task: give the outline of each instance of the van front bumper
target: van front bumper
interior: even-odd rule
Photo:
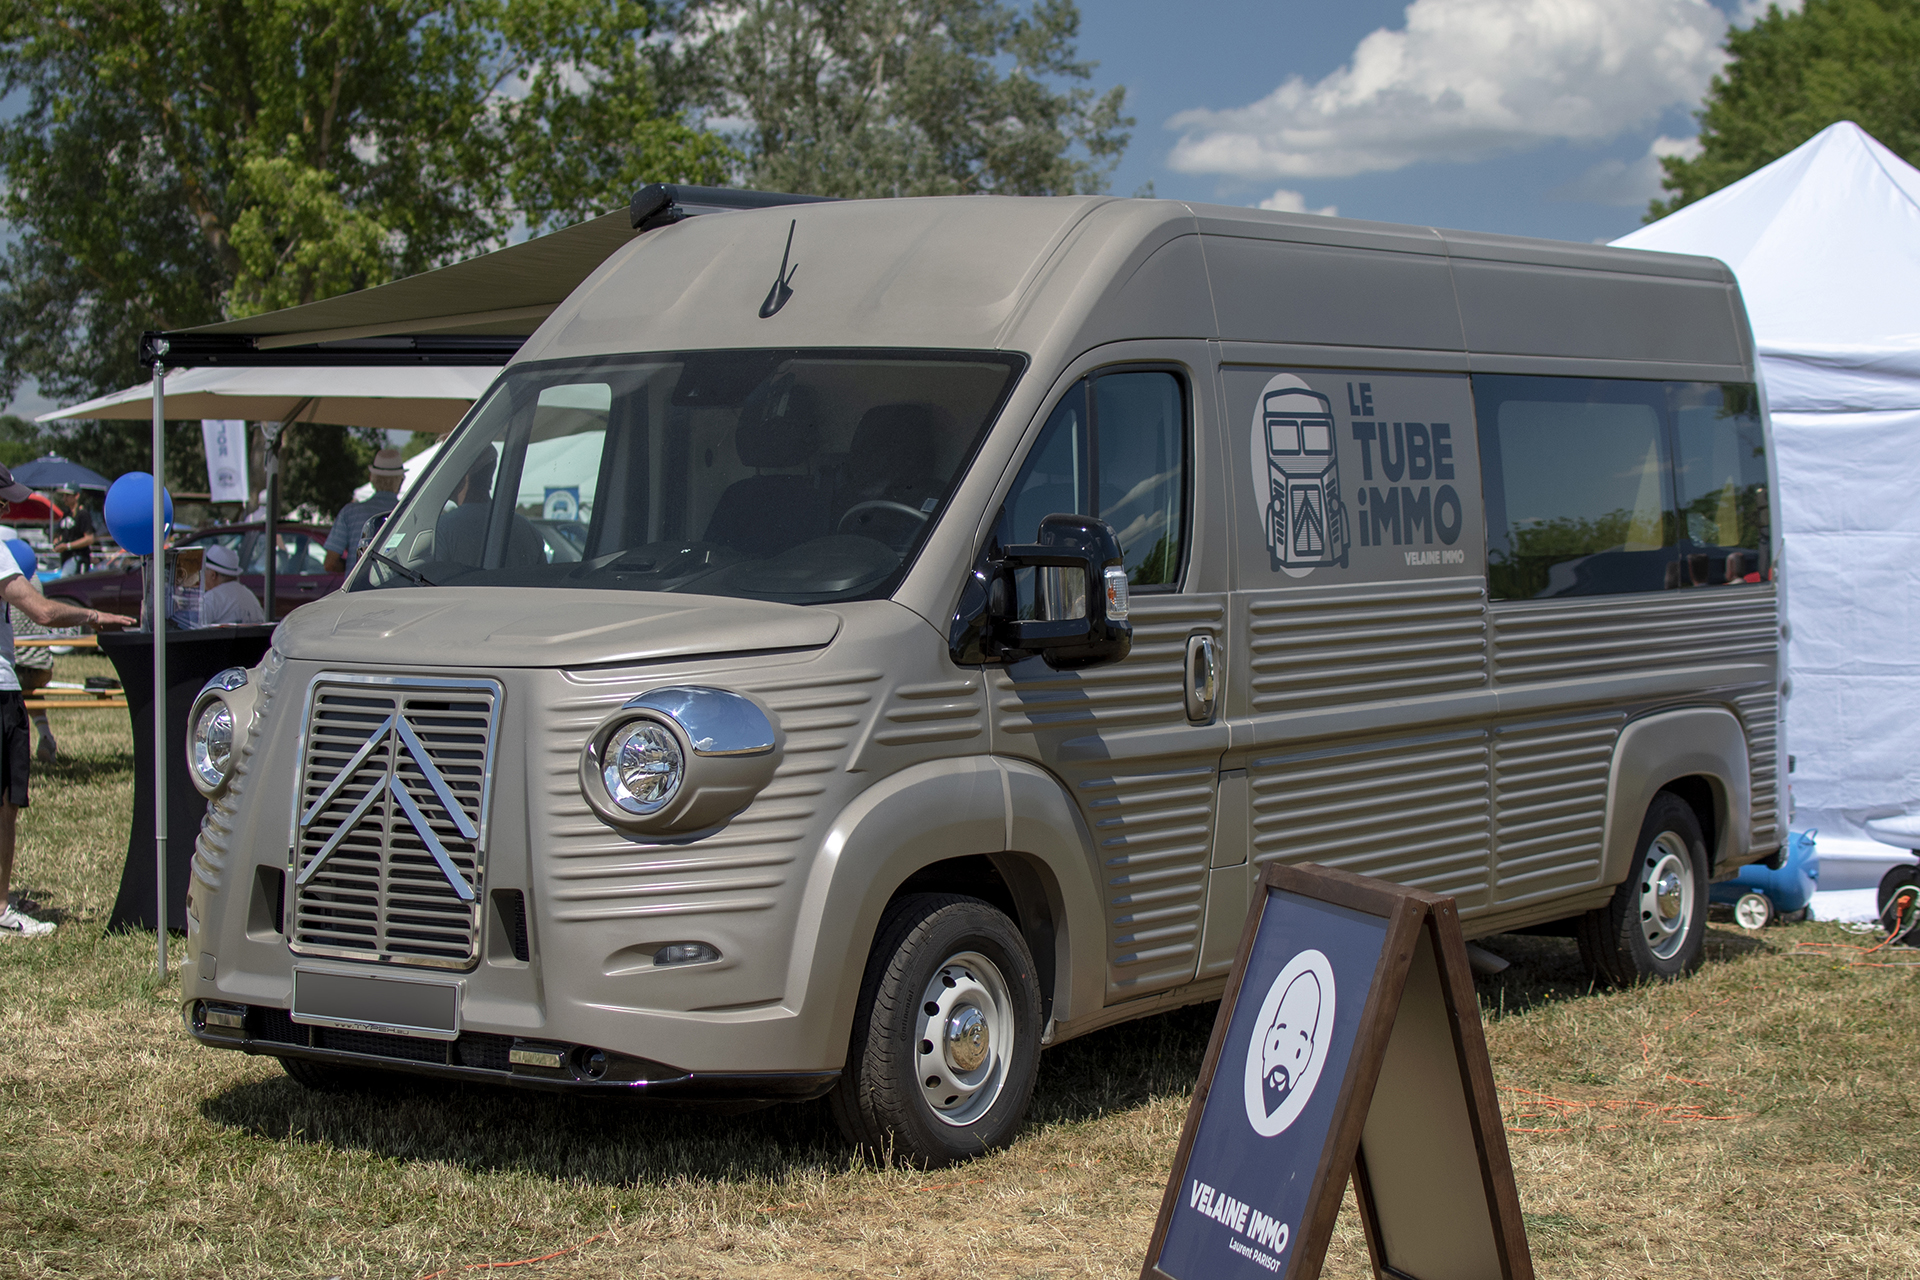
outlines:
[[[725,1072],[694,1071],[591,1046],[468,1031],[449,1041],[294,1023],[286,1008],[191,999],[182,1005],[186,1031],[202,1044],[254,1054],[557,1092],[607,1094],[685,1102],[796,1102],[822,1097],[836,1085],[841,1072]]]

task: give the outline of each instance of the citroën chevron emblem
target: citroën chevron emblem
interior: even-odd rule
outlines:
[[[305,886],[383,794],[390,794],[461,901],[471,903],[476,899],[476,891],[461,872],[399,775],[402,751],[418,770],[463,838],[476,841],[480,831],[403,715],[397,710],[388,715],[300,818],[301,829],[309,828],[380,746],[395,738],[383,784],[370,787],[296,878],[297,885]]]

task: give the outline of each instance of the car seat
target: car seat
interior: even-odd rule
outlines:
[[[721,496],[708,522],[704,540],[731,548],[750,558],[766,558],[828,533],[826,494],[813,477],[804,473],[756,474],[731,483]],[[758,469],[798,467],[812,459],[819,446],[819,433],[813,399],[807,387],[787,388],[779,411],[760,415],[750,401],[735,432],[735,449],[741,464]]]

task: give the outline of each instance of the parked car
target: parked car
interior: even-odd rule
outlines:
[[[294,608],[333,592],[343,582],[343,574],[325,572],[322,544],[328,531],[323,526],[283,523],[279,525],[275,618],[281,618]],[[86,607],[138,617],[141,611],[142,576],[137,560],[49,582],[46,589],[48,597]],[[216,543],[233,547],[243,569],[241,581],[259,598],[264,588],[264,523],[211,525],[172,543],[178,549],[203,549]]]

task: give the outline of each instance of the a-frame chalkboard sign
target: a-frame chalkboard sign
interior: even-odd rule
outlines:
[[[1415,1280],[1531,1280],[1533,1274],[1458,915],[1452,899],[1323,867],[1267,867],[1230,974],[1142,1272],[1143,1280],[1311,1280],[1319,1275],[1345,1185],[1352,1178],[1376,1276]]]

